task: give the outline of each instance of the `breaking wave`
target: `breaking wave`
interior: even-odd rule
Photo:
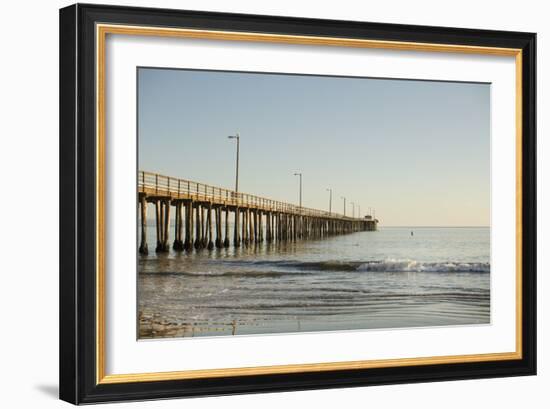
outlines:
[[[414,260],[397,260],[389,259],[382,261],[331,261],[303,262],[286,260],[270,261],[240,262],[238,266],[234,263],[228,263],[232,267],[225,271],[181,271],[141,272],[141,274],[161,276],[166,275],[206,276],[243,277],[280,277],[288,275],[302,275],[313,274],[317,272],[355,272],[359,273],[370,272],[384,272],[388,273],[405,272],[452,273],[490,273],[490,263],[482,262],[458,262],[454,261],[440,262],[422,262]]]
[[[456,262],[452,261],[446,262],[421,262],[413,260],[388,260],[384,261],[376,261],[363,263],[358,267],[358,271],[400,272],[465,272],[490,273],[490,263],[478,262]]]
[[[279,267],[293,268],[299,270],[329,271],[388,272],[454,272],[458,273],[462,272],[485,273],[490,273],[490,263],[486,262],[459,262],[455,261],[437,262],[422,262],[414,260],[397,260],[390,259],[382,261],[331,261],[309,262],[282,261],[272,262],[260,262],[263,264],[273,264]]]

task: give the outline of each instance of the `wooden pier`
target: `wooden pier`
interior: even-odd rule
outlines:
[[[302,207],[292,204],[195,182],[142,171],[138,172],[138,197],[141,227],[139,253],[148,255],[147,230],[147,205],[152,202],[155,208],[157,252],[168,252],[171,244],[175,251],[209,249],[236,246],[246,246],[264,242],[268,243],[316,239],[362,231],[373,231],[377,229],[378,220],[370,218],[354,218],[335,213]],[[174,241],[170,243],[170,214],[172,207],[175,212]]]

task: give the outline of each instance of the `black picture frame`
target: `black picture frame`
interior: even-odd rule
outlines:
[[[208,12],[76,4],[60,10],[60,338],[60,399],[76,404],[116,401],[299,390],[526,375],[536,375],[536,87],[536,34],[532,33],[417,26]],[[522,113],[522,235],[522,359],[498,361],[458,363],[312,372],[105,384],[97,383],[96,328],[96,183],[96,116],[95,23],[104,23],[296,35],[493,47],[522,49]]]

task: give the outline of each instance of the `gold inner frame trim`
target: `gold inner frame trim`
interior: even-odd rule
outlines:
[[[97,264],[96,281],[96,384],[108,384],[172,380],[197,379],[220,377],[299,373],[357,369],[380,368],[459,363],[517,360],[522,358],[522,155],[522,49],[444,44],[407,42],[311,36],[305,36],[242,32],[105,24],[96,24],[96,159],[97,225],[96,260]],[[232,41],[363,48],[410,51],[460,53],[505,56],[514,56],[516,69],[516,264],[516,348],[514,352],[389,359],[267,366],[123,374],[105,374],[105,267],[104,263],[105,237],[105,211],[104,207],[105,191],[105,44],[107,34],[185,38]]]

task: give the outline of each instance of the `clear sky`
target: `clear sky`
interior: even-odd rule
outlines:
[[[488,226],[490,219],[490,84],[482,84],[254,73],[243,73],[139,68],[138,73],[138,113],[139,169],[234,189],[236,143],[226,137],[239,131],[241,138],[239,191],[294,203],[299,201],[299,180],[294,172],[303,172],[303,206],[328,210],[329,194],[326,189],[333,188],[333,211],[343,212],[343,196],[347,198],[347,214],[351,214],[351,201],[361,206],[362,215],[374,207],[382,226]]]

